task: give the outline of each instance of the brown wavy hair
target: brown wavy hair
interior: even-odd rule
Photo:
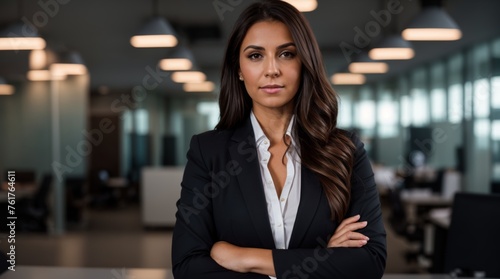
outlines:
[[[347,212],[350,200],[350,188],[355,146],[347,135],[337,129],[338,96],[331,86],[325,72],[318,44],[308,23],[302,14],[290,4],[279,0],[267,0],[250,5],[240,16],[235,24],[227,45],[221,78],[221,90],[219,98],[220,114],[220,120],[216,127],[217,130],[232,129],[242,125],[249,116],[252,108],[252,100],[246,91],[244,84],[238,79],[239,65],[239,54],[242,42],[249,28],[257,22],[266,21],[280,21],[288,27],[297,48],[297,52],[302,64],[300,85],[294,100],[295,127],[300,147],[301,163],[318,176],[330,207],[332,219],[342,220]]]

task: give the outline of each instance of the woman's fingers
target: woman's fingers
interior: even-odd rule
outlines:
[[[345,219],[340,223],[337,229],[337,231],[341,229],[347,225],[353,223],[357,222],[360,218],[359,214]]]
[[[367,241],[365,240],[350,240],[340,243],[333,243],[328,245],[327,247],[330,248],[336,248],[340,247],[347,248],[358,248],[362,247],[367,244]]]
[[[363,228],[367,226],[367,222],[363,221],[359,222],[360,218],[360,215],[356,215],[351,217],[350,217],[343,220],[336,230],[334,234],[330,239],[328,243],[328,247],[361,247],[368,243],[369,238],[362,234],[356,231]]]
[[[340,229],[338,227],[333,237],[334,237],[337,235],[341,235],[346,233],[350,231],[355,231],[363,228],[367,226],[367,222],[365,221],[361,222],[351,223],[347,225]]]
[[[328,244],[328,247],[360,247],[368,243],[369,238],[362,234],[357,232],[348,232],[335,238],[331,238]]]
[[[357,232],[349,232],[335,238],[331,238],[330,241],[336,241],[341,242],[351,240],[369,240],[369,238],[362,234]]]

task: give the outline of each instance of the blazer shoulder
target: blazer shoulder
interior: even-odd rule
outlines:
[[[355,132],[342,129],[338,129],[339,133],[340,133],[351,139],[357,150],[358,149],[365,147],[359,136]]]
[[[362,165],[369,161],[368,155],[366,151],[364,143],[361,140],[358,134],[355,132],[339,129],[339,133],[342,133],[352,141],[355,147],[354,154],[354,165],[355,171],[359,165],[362,164]]]
[[[232,130],[211,130],[193,136],[191,140],[191,147],[193,147],[193,143],[197,143],[196,144],[204,155],[209,157],[220,154],[226,149],[232,136],[233,132]]]

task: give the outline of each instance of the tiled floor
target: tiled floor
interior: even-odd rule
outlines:
[[[140,208],[136,206],[129,206],[111,210],[95,210],[89,211],[87,228],[69,232],[62,236],[51,236],[36,234],[17,234],[16,239],[16,248],[17,264],[28,265],[71,266],[102,267],[120,268],[127,267],[156,268],[171,268],[171,241],[172,231],[167,229],[147,230],[143,229],[140,220]],[[386,273],[414,273],[418,270],[416,264],[408,265],[402,255],[408,244],[402,239],[395,236],[387,226],[388,238],[388,258]],[[5,233],[0,237],[0,249],[4,251],[9,247],[6,242]]]

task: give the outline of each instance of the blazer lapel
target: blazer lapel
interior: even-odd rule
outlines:
[[[320,202],[320,199],[322,194],[322,190],[320,182],[316,175],[302,165],[301,172],[301,198],[289,245],[289,249],[299,247],[315,215]]]
[[[250,119],[248,118],[245,124],[236,130],[232,137],[234,143],[229,148],[230,156],[238,163],[242,170],[237,176],[240,188],[242,192],[245,204],[250,214],[250,217],[255,227],[259,237],[262,243],[263,247],[270,249],[275,247],[274,241],[271,230],[264,190],[263,188],[257,152],[255,144],[255,139]]]

